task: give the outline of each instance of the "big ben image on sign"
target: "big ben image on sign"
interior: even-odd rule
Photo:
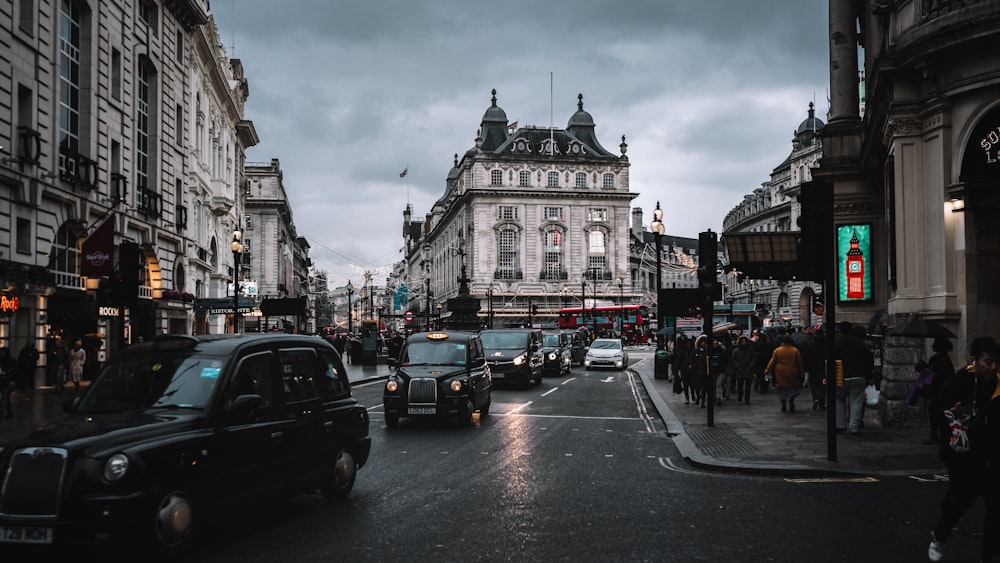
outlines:
[[[871,290],[871,276],[869,268],[871,262],[870,249],[871,226],[867,224],[859,225],[844,225],[837,228],[837,255],[839,282],[839,301],[863,301],[872,299]]]

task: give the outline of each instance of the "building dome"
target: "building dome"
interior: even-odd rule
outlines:
[[[497,106],[496,88],[492,92],[491,106],[485,111],[480,127],[481,149],[485,152],[492,152],[502,145],[507,140],[507,116],[503,109]]]
[[[571,130],[575,127],[594,127],[595,123],[591,115],[583,109],[582,93],[578,95],[578,109],[571,117],[568,123],[567,129]]]
[[[815,117],[815,112],[814,105],[811,101],[809,104],[808,116],[798,127],[795,133],[795,140],[803,146],[810,144],[813,139],[818,137],[825,125],[823,121]]]

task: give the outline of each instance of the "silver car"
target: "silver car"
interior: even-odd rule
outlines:
[[[621,339],[607,338],[598,338],[591,343],[584,360],[584,368],[611,367],[621,370],[627,369],[628,363],[628,355],[622,344]]]

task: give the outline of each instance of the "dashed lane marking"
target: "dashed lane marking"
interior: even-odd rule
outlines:
[[[875,483],[879,482],[879,479],[872,477],[827,477],[823,478],[819,477],[810,478],[786,478],[785,481],[789,483],[797,483],[801,484],[806,483]]]

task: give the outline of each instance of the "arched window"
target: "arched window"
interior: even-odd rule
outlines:
[[[588,269],[593,276],[601,276],[597,279],[603,279],[604,274],[607,270],[606,243],[606,237],[604,232],[600,230],[593,230],[588,235]]]
[[[502,170],[491,170],[491,179],[490,184],[493,186],[498,186],[502,185]]]
[[[575,188],[587,188],[586,173],[582,172],[578,172],[575,176]]]
[[[550,227],[544,231],[544,243],[543,258],[544,262],[543,279],[564,279],[563,256],[563,234],[560,228]]]
[[[519,266],[518,247],[518,232],[512,228],[505,228],[498,231],[497,239],[498,253],[497,279],[518,279]]]
[[[519,185],[522,187],[530,187],[530,172],[526,170],[519,171]]]
[[[550,171],[547,176],[547,187],[558,187],[558,172]]]

